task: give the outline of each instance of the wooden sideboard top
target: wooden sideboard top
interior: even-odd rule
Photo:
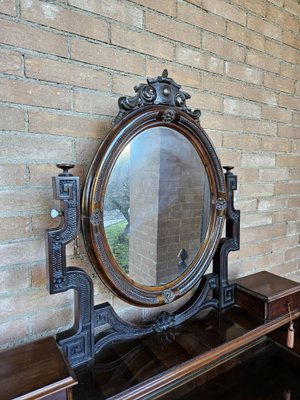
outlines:
[[[49,337],[11,349],[0,352],[0,396],[1,400],[24,399],[36,399],[72,386],[77,383],[62,353],[53,337]]]

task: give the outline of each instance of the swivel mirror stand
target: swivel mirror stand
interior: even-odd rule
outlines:
[[[120,97],[119,102],[119,111],[113,131],[114,141],[111,142],[118,151],[123,141],[131,135],[127,129],[141,126],[141,120],[153,120],[151,127],[157,125],[171,127],[182,132],[191,131],[191,141],[203,140],[199,150],[204,151],[201,147],[207,147],[207,168],[210,179],[215,180],[219,186],[215,192],[214,206],[215,220],[211,221],[214,243],[209,249],[204,248],[203,253],[208,254],[204,268],[200,261],[190,268],[191,279],[184,275],[176,280],[176,285],[168,284],[157,287],[149,295],[150,300],[160,305],[171,303],[181,296],[175,293],[197,287],[188,301],[175,312],[162,311],[153,321],[139,325],[127,322],[120,318],[108,302],[94,306],[93,282],[86,272],[76,267],[67,266],[66,245],[79,235],[81,218],[84,229],[84,235],[87,249],[94,238],[92,229],[102,222],[103,210],[99,209],[90,211],[87,202],[91,181],[89,174],[83,198],[84,205],[81,209],[79,177],[71,175],[70,171],[75,165],[63,164],[57,165],[62,171],[52,182],[55,199],[61,202],[60,211],[52,213],[53,217],[60,216],[61,222],[58,228],[47,230],[47,256],[49,293],[53,294],[67,291],[71,289],[75,289],[75,322],[73,328],[57,336],[57,341],[65,353],[72,367],[77,367],[93,360],[96,354],[108,344],[113,341],[144,336],[154,332],[162,333],[196,315],[199,311],[210,307],[220,310],[227,308],[235,304],[235,285],[228,283],[228,253],[239,249],[240,212],[234,208],[234,192],[237,187],[237,177],[231,171],[233,167],[227,166],[224,179],[218,160],[212,145],[199,123],[200,110],[191,111],[186,105],[186,100],[190,97],[187,93],[180,91],[180,86],[173,81],[165,70],[160,78],[148,79],[147,83],[135,87],[136,95],[132,97]],[[122,281],[119,288],[119,281],[115,283],[117,295],[123,289],[127,297],[127,278],[120,274]],[[95,329],[108,324],[111,327],[96,336]],[[203,274],[213,260],[213,273]],[[224,222],[226,227],[226,236],[219,240]],[[222,222],[216,229],[213,225],[217,219]],[[104,250],[99,245],[101,258],[105,258]],[[110,158],[115,162],[116,157],[111,149]],[[110,141],[103,144],[106,153]],[[210,172],[210,163],[218,166]],[[93,264],[96,257],[91,256]],[[202,246],[207,246],[208,239]],[[225,184],[222,190],[222,179]],[[199,261],[203,254],[199,254]]]

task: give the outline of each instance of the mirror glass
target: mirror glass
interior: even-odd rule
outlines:
[[[175,279],[184,272],[194,259],[205,237],[209,222],[210,212],[210,193],[208,177],[203,163],[195,148],[184,135],[168,127],[155,127],[144,131],[135,137],[123,150],[117,159],[109,178],[104,200],[104,227],[107,240],[111,250],[122,272],[137,283],[148,286],[162,285]]]

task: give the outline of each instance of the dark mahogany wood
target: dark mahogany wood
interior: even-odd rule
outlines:
[[[291,280],[278,276],[266,271],[263,271],[258,273],[241,278],[236,281],[237,286],[236,291],[236,300],[237,304],[251,312],[258,317],[265,320],[269,320],[288,313],[288,304],[290,305],[290,309],[294,310],[300,307],[300,284]]]
[[[49,400],[72,400],[72,395],[70,388],[77,383],[73,373],[53,337],[49,337],[41,340],[1,352],[0,357],[0,396],[1,400],[23,399],[30,400],[42,398]]]
[[[197,378],[185,385],[161,398],[161,400],[197,400],[201,399],[210,400],[215,400],[219,399],[226,400],[277,400],[298,399],[300,395],[300,383],[299,379],[300,367],[299,358],[291,353],[286,352],[283,348],[270,341],[265,339],[227,361],[223,364]]]
[[[202,374],[207,370],[213,369],[234,357],[252,346],[269,332],[287,323],[288,316],[281,317],[271,322],[263,323],[237,306],[221,312],[214,310],[208,312],[202,311],[197,318],[187,322],[163,335],[152,335],[139,340],[117,342],[108,346],[97,357],[94,365],[85,369],[76,370],[79,386],[74,388],[74,400],[104,399],[125,400],[152,398],[158,398],[165,393],[171,394],[174,389]],[[299,317],[300,312],[294,313],[294,318]],[[82,397],[85,392],[86,397]]]

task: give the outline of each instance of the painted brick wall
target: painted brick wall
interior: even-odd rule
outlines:
[[[56,205],[52,199],[51,176],[58,174],[54,165],[58,162],[75,162],[77,174],[83,177],[100,140],[104,137],[117,110],[117,100],[120,95],[133,93],[132,87],[149,76],[159,75],[166,66],[170,75],[192,95],[190,105],[202,109],[202,124],[217,146],[223,163],[235,165],[239,177],[238,204],[242,211],[241,251],[231,257],[231,277],[265,269],[299,280],[300,182],[300,146],[299,25],[300,7],[297,0],[66,0],[49,1],[27,0],[0,0],[0,186],[0,346],[4,348],[64,329],[72,323],[72,293],[49,296],[46,289],[45,267],[44,230],[58,223],[49,219],[49,210]],[[71,264],[84,267],[93,277],[96,287],[96,301],[109,300],[122,311],[125,305],[112,297],[95,276],[80,246],[71,245],[68,249]]]

